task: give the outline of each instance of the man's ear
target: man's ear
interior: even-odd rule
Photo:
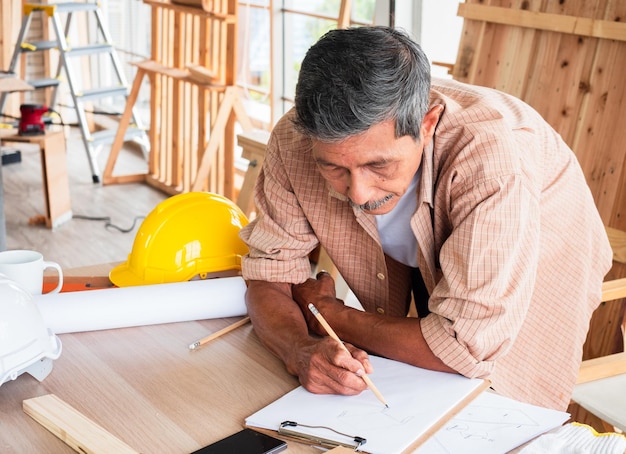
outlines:
[[[425,144],[429,143],[434,133],[437,124],[444,109],[444,105],[435,105],[426,113],[422,122],[421,129],[421,136]]]

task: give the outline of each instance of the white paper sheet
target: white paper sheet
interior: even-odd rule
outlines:
[[[415,452],[419,454],[451,454],[455,453],[474,454],[499,454],[507,452],[546,432],[563,424],[570,417],[568,413],[527,404],[486,391],[479,396]]]
[[[459,375],[422,369],[398,362],[370,355],[375,371],[370,377],[387,401],[389,408],[384,407],[371,391],[367,390],[356,396],[322,395],[309,393],[302,387],[297,388],[246,419],[247,426],[277,430],[282,421],[295,421],[299,426],[290,429],[341,442],[350,442],[350,438],[342,437],[331,431],[322,428],[308,429],[299,425],[325,426],[349,435],[364,437],[367,441],[360,450],[370,453],[390,454],[403,452],[453,408],[459,402],[469,396],[485,382],[481,380],[465,378]]]
[[[59,293],[33,296],[47,327],[57,334],[187,321],[236,316],[247,314],[244,298],[246,288],[245,281],[240,277],[228,277],[175,283]]]

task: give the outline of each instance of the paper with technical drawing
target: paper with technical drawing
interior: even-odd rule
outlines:
[[[309,393],[302,387],[297,388],[246,419],[246,425],[253,428],[277,430],[282,421],[290,420],[299,424],[294,430],[338,441],[347,439],[325,428],[308,429],[300,425],[327,427],[342,433],[368,439],[359,451],[389,454],[407,452],[421,438],[439,428],[457,405],[466,405],[488,385],[484,380],[466,378],[459,375],[422,369],[403,363],[374,356],[369,356],[375,371],[369,376],[387,401],[389,408],[384,407],[371,391],[367,390],[356,396],[321,395]]]
[[[507,452],[531,440],[541,434],[560,426],[571,417],[565,412],[549,409],[524,403],[489,392],[484,392],[474,400],[415,452],[421,454],[451,454],[455,453],[474,454],[497,454]]]

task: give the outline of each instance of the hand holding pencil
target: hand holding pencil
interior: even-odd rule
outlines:
[[[338,341],[344,350],[349,353],[347,348],[314,305],[312,303],[308,303],[308,309],[311,311],[318,321],[324,328],[330,337]],[[383,404],[388,408],[389,407],[384,398],[380,392],[376,387],[369,377],[365,373],[360,377],[364,380],[368,387]]]

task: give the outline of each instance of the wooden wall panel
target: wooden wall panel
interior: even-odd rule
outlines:
[[[546,0],[540,1],[468,0],[458,9],[462,16],[466,10],[473,17],[484,13],[487,20],[465,19],[457,60],[453,72],[454,78],[465,82],[497,88],[521,98],[537,109],[573,149],[580,162],[603,220],[607,224],[626,231],[626,219],[623,193],[626,163],[626,116],[620,114],[624,109],[626,85],[622,76],[626,63],[626,24],[622,23],[626,17],[626,2],[614,2],[607,0],[584,2],[577,0]],[[591,36],[585,36],[585,30],[568,33],[532,27],[529,17],[520,15],[508,20],[513,23],[496,23],[498,13],[507,11],[547,13],[546,18],[563,17],[562,23],[555,24],[554,29],[564,28],[571,18],[594,19]],[[610,32],[619,39],[607,39],[600,37],[611,24],[615,24]]]

